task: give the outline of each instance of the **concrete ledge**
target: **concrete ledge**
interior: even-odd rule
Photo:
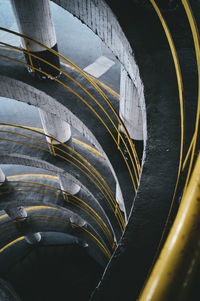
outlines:
[[[97,215],[98,214],[102,222],[105,223],[110,232],[111,235],[114,235],[113,229],[108,218],[98,205],[95,205],[96,201],[92,195],[86,192],[82,188],[76,199],[73,195],[69,195],[67,199],[63,197],[63,193],[60,191],[60,187],[54,190],[53,191],[52,187],[50,191],[48,187],[42,186],[44,184],[54,186],[56,181],[57,187],[60,184],[55,180],[43,178],[31,177],[26,177],[24,174],[24,177],[16,177],[11,180],[7,179],[5,183],[0,189],[0,210],[5,210],[15,208],[21,206],[25,207],[32,206],[50,206],[58,208],[63,210],[68,209],[77,214],[84,220],[90,224],[95,230],[103,238],[107,245],[108,249],[112,250],[110,240],[108,242],[108,237],[102,229],[102,224],[99,225],[96,215],[92,211],[93,209]],[[41,185],[30,183],[17,183],[11,181],[17,181],[17,180],[33,182],[37,183]],[[87,206],[91,207],[91,212],[89,209]],[[86,204],[85,206],[81,203],[83,202]]]
[[[73,213],[69,210],[64,211],[55,209],[41,209],[35,210],[28,211],[28,216],[24,224],[18,226],[12,221],[8,218],[1,219],[1,223],[5,223],[6,220],[6,226],[2,227],[2,231],[0,231],[0,248],[4,247],[5,245],[19,237],[27,235],[30,233],[45,232],[57,232],[70,234],[78,238],[84,242],[87,242],[90,247],[89,247],[88,251],[91,256],[98,261],[99,261],[104,267],[108,260],[107,256],[103,253],[94,239],[92,235],[93,235],[104,245],[103,241],[96,231],[94,230],[92,226],[84,221],[84,223],[79,224],[80,218]],[[87,233],[90,231],[91,235]]]
[[[111,260],[91,300],[137,300],[140,291],[150,269],[158,246],[169,210],[173,195],[177,177],[180,147],[180,121],[179,98],[176,76],[171,52],[161,24],[153,8],[140,6],[140,2],[127,1],[123,6],[116,2],[108,1],[115,12],[122,27],[133,49],[145,90],[145,98],[147,110],[147,138],[142,175],[139,188],[125,232],[118,247]],[[172,11],[166,11],[164,15],[167,21],[175,42],[180,60],[184,83],[185,111],[187,118],[185,137],[185,145],[188,145],[193,132],[193,126],[191,120],[194,120],[196,101],[197,81],[196,77],[197,72],[190,29],[182,6]],[[196,5],[198,19],[200,13],[198,5]],[[175,204],[178,206],[178,196]],[[194,8],[196,2],[192,1]]]

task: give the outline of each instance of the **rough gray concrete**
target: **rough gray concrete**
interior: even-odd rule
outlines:
[[[90,163],[98,171],[107,183],[114,195],[115,186],[115,182],[109,170],[106,166],[104,160],[94,154],[89,152],[85,149],[78,146],[78,145],[74,144],[75,151],[86,159],[89,165],[86,164],[82,165],[80,160],[75,153],[71,153],[79,162],[70,157],[70,153],[66,147],[64,150],[68,154],[60,153],[65,158],[71,162],[67,162],[61,158],[53,156],[49,153],[48,145],[44,145],[33,140],[32,141],[36,148],[32,148],[32,147],[16,143],[7,144],[7,141],[1,141],[1,163],[19,164],[46,168],[47,170],[59,175],[64,179],[69,180],[81,187],[89,195],[93,195],[93,202],[92,207],[101,217],[110,229],[115,229],[114,232],[119,240],[121,233],[121,231],[115,216],[114,211],[109,203],[110,197],[101,178],[95,174],[93,170],[90,167]],[[15,130],[11,130],[10,138],[12,139],[27,143],[27,139],[18,136],[16,140]],[[46,137],[42,137],[29,132],[30,137],[44,141]],[[38,145],[39,146],[45,147],[46,151],[42,150],[37,150]],[[59,202],[60,195],[56,195],[55,202]],[[1,133],[1,140],[7,134]],[[24,133],[24,131],[16,131],[19,133]],[[46,202],[45,196],[42,201]],[[7,154],[4,153],[7,148]],[[91,201],[88,202],[91,206]],[[19,200],[20,194],[17,199]],[[55,151],[59,153],[59,150]],[[85,171],[87,175],[84,174]]]
[[[53,19],[50,7],[50,0],[36,0],[32,1],[20,0],[11,0],[12,4],[15,14],[18,26],[20,33],[24,34],[41,43],[46,45],[47,47],[51,48],[57,43],[56,38],[55,28],[54,26]],[[44,51],[43,47],[33,42],[29,41],[29,47],[32,52]],[[25,41],[22,39],[22,46],[26,49]]]
[[[134,190],[126,164],[121,164],[123,152],[123,143],[121,143],[122,153],[118,152],[112,152],[112,148],[117,148],[117,131],[116,131],[118,124],[116,117],[109,106],[104,102],[104,107],[107,111],[107,115],[103,112],[97,104],[85,94],[85,92],[72,82],[65,77],[62,78],[63,81],[81,95],[81,97],[86,98],[88,102],[99,115],[99,117],[94,114],[81,100],[70,93],[61,85],[51,81],[43,83],[43,82],[24,76],[24,72],[23,67],[18,64],[14,65],[9,63],[10,67],[6,67],[7,63],[6,60],[2,71],[13,75],[12,68],[15,68],[15,75],[20,79],[28,82],[41,89],[45,90],[44,94],[40,91],[36,90],[19,81],[9,80],[10,85],[8,91],[8,83],[4,85],[2,84],[2,94],[10,98],[14,97],[21,101],[27,102],[28,97],[28,102],[56,115],[66,121],[85,135],[88,140],[95,142],[95,146],[103,153],[115,177],[118,181],[122,191],[123,196],[125,200],[125,205],[128,215],[134,199]],[[88,91],[94,95],[99,99],[97,92],[90,84],[88,87],[88,82],[79,74],[71,70],[70,74],[78,80],[80,80],[81,84],[87,86]],[[107,92],[107,94],[112,104],[116,106],[115,97]],[[53,98],[46,97],[48,93],[57,98],[58,102],[54,102]],[[105,128],[100,119],[103,119],[111,133]],[[35,99],[32,93],[27,92],[30,90],[33,91],[37,95]],[[18,89],[18,93],[14,93],[15,89]],[[130,167],[132,172],[134,173],[132,167]],[[73,114],[69,113],[71,109]],[[115,142],[111,136],[113,135]],[[63,104],[60,106],[59,102]],[[103,130],[104,135],[101,134]],[[13,90],[11,87],[14,85]],[[124,179],[126,180],[124,185]],[[24,87],[22,91],[22,86]],[[76,114],[78,118],[75,117]]]
[[[166,220],[173,195],[177,177],[180,145],[180,122],[179,97],[176,77],[173,60],[170,51],[169,46],[160,22],[152,7],[142,5],[139,1],[129,2],[125,7],[111,1],[107,1],[114,10],[125,33],[132,46],[145,89],[144,91],[147,110],[147,129],[148,137],[146,147],[144,165],[138,193],[136,197],[128,225],[119,245],[111,260],[102,280],[93,295],[92,300],[104,300],[117,299],[136,300],[151,266],[162,234],[162,230]],[[197,99],[196,95],[197,73],[190,30],[182,5],[171,10],[163,11],[173,36],[180,60],[183,76],[185,107],[186,118],[190,123],[185,124],[187,129],[185,139],[185,145],[189,145],[190,138],[193,132],[193,126],[191,120],[194,120],[195,110],[193,106]],[[178,205],[179,192],[175,201],[175,211]],[[200,11],[198,5],[193,1],[194,8]],[[171,218],[168,227],[171,225],[173,218]],[[122,273],[123,277],[117,277]],[[180,181],[180,192],[182,186]]]
[[[87,242],[90,247],[88,251],[93,258],[97,257],[97,261],[101,262],[104,267],[108,260],[107,256],[102,250],[100,246],[97,242],[93,237],[93,234],[104,246],[104,244],[97,232],[87,223],[83,222],[81,218],[77,216],[76,221],[74,219],[75,214],[68,210],[63,211],[55,209],[39,209],[37,210],[28,211],[28,216],[24,224],[20,224],[20,225],[13,223],[13,221],[8,218],[1,219],[1,229],[0,233],[1,243],[1,247],[21,236],[24,236],[34,232],[57,232],[70,234],[77,237],[83,241]]]
[[[118,59],[122,65],[128,73],[133,82],[134,87],[137,91],[137,96],[138,94],[142,115],[143,135],[145,141],[147,136],[146,127],[146,110],[144,98],[144,94],[143,85],[139,74],[139,70],[134,58],[132,48],[121,27],[117,19],[110,8],[104,0],[79,0],[75,2],[66,0],[54,0],[54,2],[67,10],[79,19],[101,38],[101,39],[110,49]],[[137,106],[138,98],[136,99],[131,99],[133,106]]]
[[[98,208],[95,208],[94,205],[95,200],[91,195],[82,190],[79,193],[76,197],[69,195],[67,199],[63,197],[63,195],[59,187],[58,181],[52,179],[41,177],[34,176],[30,177],[25,175],[22,177],[17,176],[11,179],[8,178],[5,183],[0,190],[0,208],[2,208],[8,213],[13,212],[14,214],[13,218],[17,217],[16,216],[16,208],[20,208],[18,206],[28,207],[29,206],[51,206],[63,210],[68,209],[76,214],[78,214],[82,219],[87,221],[104,239],[108,244],[108,248],[112,247],[106,230],[109,229],[111,237],[113,232],[112,228],[106,218],[105,218],[103,223],[101,217],[97,218],[99,212]],[[97,215],[94,215],[94,208]],[[106,224],[106,227],[102,226]]]

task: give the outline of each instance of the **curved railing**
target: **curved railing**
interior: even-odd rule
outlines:
[[[0,57],[22,64],[29,68],[46,76],[52,79],[63,86],[72,93],[88,107],[100,121],[109,134],[112,138],[119,151],[126,166],[132,182],[134,194],[136,193],[140,174],[140,165],[136,151],[133,143],[125,127],[123,122],[103,91],[99,87],[91,78],[79,68],[67,59],[62,55],[40,43],[26,36],[16,32],[0,27],[0,30],[16,35],[20,37],[25,40],[25,44],[28,45],[28,40],[40,46],[45,50],[47,50],[57,56],[72,67],[78,72],[95,88],[98,93],[101,100],[97,100],[95,96],[93,95],[75,79],[68,74],[64,71],[45,60],[30,52],[27,46],[27,51],[4,42],[0,42],[0,43],[6,47],[4,49],[9,51],[12,53],[13,50],[23,53],[29,57],[30,64],[26,63],[15,58],[10,57],[0,54]],[[59,71],[61,74],[69,79],[79,87],[89,98],[91,103],[85,99],[79,94],[59,79],[49,74],[44,71],[37,68],[32,64],[32,58],[36,59]],[[112,114],[112,118],[104,107],[106,103]],[[125,134],[125,136],[128,142],[126,143],[125,139],[121,133],[121,129]],[[93,103],[98,106],[99,113],[93,106]],[[126,157],[123,149],[125,149],[127,153]],[[113,120],[115,119],[117,123]],[[112,126],[111,130],[110,124]]]
[[[200,226],[199,222],[200,212],[200,204],[199,200],[200,192],[200,155],[199,155],[191,178],[183,196],[177,216],[167,239],[159,257],[140,297],[138,301],[149,301],[172,300],[180,300],[182,301],[186,299],[195,273],[199,264],[200,252]]]
[[[97,170],[79,153],[69,146],[48,135],[44,134],[41,128],[41,131],[28,127],[4,123],[0,123],[0,132],[8,135],[12,135],[19,138],[25,139],[26,142],[18,140],[5,138],[0,137],[0,141],[5,141],[9,143],[14,143],[24,145],[28,147],[35,148],[41,150],[58,157],[74,167],[91,181],[101,193],[102,195],[108,203],[112,210],[122,231],[124,230],[125,226],[125,222],[124,217],[114,196],[109,186]],[[46,138],[47,136],[52,142],[53,140],[60,144],[58,145],[50,144],[42,139]],[[16,132],[17,129],[23,131],[31,133],[35,135],[36,137]],[[15,128],[15,132],[3,129],[2,127]],[[52,151],[49,149],[49,145],[51,145]]]
[[[162,24],[169,43],[177,73],[177,80],[179,84],[180,105],[181,115],[181,145],[178,175],[174,195],[170,210],[161,241],[155,259],[157,256],[164,239],[164,235],[173,210],[176,195],[181,175],[186,171],[185,182],[179,209],[172,227],[162,250],[149,276],[138,300],[143,301],[178,300],[184,300],[188,297],[188,293],[193,280],[194,275],[197,270],[200,256],[200,245],[199,236],[200,226],[199,222],[200,210],[199,200],[200,192],[200,154],[197,159],[195,153],[199,152],[200,148],[197,144],[197,140],[199,133],[200,103],[200,41],[199,32],[188,0],[182,0],[182,4],[184,8],[190,27],[194,43],[196,57],[198,76],[198,91],[197,106],[194,132],[184,159],[183,158],[184,131],[183,98],[182,94],[183,90],[181,77],[181,73],[175,47],[173,43],[171,34],[160,10],[154,0],[149,0],[152,4]],[[189,168],[186,167],[189,160]]]
[[[172,200],[169,212],[164,228],[157,252],[155,258],[156,258],[160,250],[169,229],[169,225],[171,218],[176,210],[177,206],[177,197],[179,197],[177,194],[178,188],[183,185],[180,181],[181,177],[183,182],[184,173],[186,172],[187,174],[185,182],[183,194],[184,194],[188,184],[191,174],[192,166],[194,166],[195,158],[195,154],[197,139],[199,128],[200,104],[200,77],[198,76],[198,91],[197,108],[195,126],[195,130],[188,151],[184,150],[185,138],[185,127],[184,118],[185,120],[184,106],[183,87],[182,74],[178,57],[174,42],[173,41],[172,35],[162,14],[158,6],[154,0],[149,0],[155,10],[164,30],[169,45],[173,60],[175,68],[177,80],[178,89],[179,93],[179,100],[181,121],[180,125],[181,139],[180,146],[179,165],[178,170],[177,179]],[[199,35],[197,27],[190,7],[187,0],[182,0],[182,2],[186,12],[191,29],[194,42],[196,55],[198,74],[200,76],[200,56],[199,39]],[[187,163],[189,160],[190,157],[190,161],[188,171],[186,168]],[[185,151],[186,153],[185,159],[183,155]]]
[[[77,230],[81,232],[81,231],[89,236],[91,240],[95,243],[108,260],[109,260],[111,256],[110,252],[96,236],[87,229],[83,227],[78,226],[77,224],[73,224],[71,227],[79,229]],[[66,221],[65,219],[58,216],[42,215],[32,215],[27,217],[27,220],[30,219],[34,221],[38,221],[41,223],[47,223],[51,224],[51,223],[55,224],[66,225]],[[0,216],[1,226],[0,230],[7,231],[8,228],[9,230],[9,224],[14,221],[12,221],[8,220],[4,222],[1,221],[9,216],[6,214],[2,215],[4,216]],[[27,212],[28,211],[42,209],[59,210],[61,210],[60,209],[49,206],[32,206],[34,207],[29,207],[25,208]],[[0,253],[4,251],[7,247],[5,246],[0,249]],[[47,218],[51,220],[46,220]]]
[[[0,189],[0,196],[6,196],[13,193],[14,192],[22,192],[27,193],[32,192],[38,194],[52,196],[50,197],[58,199],[61,201],[65,201],[67,206],[68,203],[89,215],[101,229],[103,232],[112,250],[114,249],[115,245],[114,239],[112,234],[105,223],[99,215],[83,200],[76,196],[70,194],[66,191],[51,185],[46,184],[33,181],[30,181],[10,180],[8,176],[7,178],[9,185],[9,189],[8,191],[8,186],[1,186]],[[62,194],[65,195],[66,198],[63,198]],[[14,190],[12,190],[12,186],[14,186]]]

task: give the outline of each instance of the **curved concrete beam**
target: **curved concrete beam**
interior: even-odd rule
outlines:
[[[139,136],[139,140],[143,138],[145,142],[147,138],[146,113],[146,109],[144,95],[144,89],[142,81],[140,77],[139,70],[134,57],[132,48],[121,27],[116,17],[108,5],[105,0],[79,0],[75,1],[71,0],[52,0],[57,4],[62,7],[81,20],[81,22],[88,26],[111,50],[116,57],[120,62],[128,74],[132,81],[133,87],[136,91],[137,97],[131,99],[123,100],[123,107],[127,105],[127,110],[130,110],[130,107],[138,107],[138,103],[139,101],[140,110],[139,115],[141,115],[142,120],[141,124],[134,122],[133,123],[138,129],[133,131],[144,132],[136,135],[135,136],[137,140]],[[138,118],[138,114],[136,117]]]
[[[76,116],[66,107],[55,99],[49,95],[27,84],[9,77],[0,75],[0,96],[2,97],[14,99],[34,106],[39,108],[44,111],[52,114],[65,121],[77,130],[98,148],[100,152],[104,153],[102,148],[92,133],[83,123],[80,119]]]
[[[13,99],[24,102],[39,108],[45,111],[54,115],[59,119],[59,118],[65,121],[80,132],[84,136],[102,153],[108,164],[116,181],[120,182],[114,169],[107,155],[98,141],[93,134],[78,117],[75,116],[68,108],[58,101],[49,95],[39,90],[34,87],[22,82],[12,78],[5,76],[0,75],[0,96]],[[123,192],[122,186],[121,188],[122,192]],[[132,201],[132,197],[130,201]]]
[[[93,258],[98,261],[104,266],[108,263],[108,258],[106,254],[102,250],[101,246],[105,247],[104,242],[97,232],[93,228],[90,224],[87,223],[83,220],[76,214],[68,210],[63,211],[58,209],[47,209],[43,209],[33,210],[28,211],[28,217],[32,217],[26,219],[26,222],[18,227],[11,221],[6,216],[0,220],[0,224],[6,221],[7,219],[6,228],[9,232],[9,236],[7,235],[7,231],[0,231],[0,239],[1,243],[0,248],[4,247],[8,243],[14,240],[20,236],[25,236],[31,233],[44,232],[58,232],[70,234],[79,238],[84,242],[87,242],[89,246],[88,251]],[[98,239],[99,243],[95,240]],[[38,217],[41,216],[41,218]],[[96,237],[96,239],[93,238]]]
[[[63,178],[66,177],[66,179],[71,181],[81,187],[87,194],[92,196],[92,202],[89,203],[90,206],[94,208],[95,212],[101,217],[111,231],[115,235],[117,240],[120,238],[121,234],[119,230],[119,225],[115,226],[117,221],[114,215],[110,210],[104,199],[102,199],[97,192],[96,196],[80,181],[74,176],[66,170],[43,160],[30,156],[15,154],[8,154],[0,153],[1,160],[1,164],[12,164],[29,166],[41,168],[45,169],[54,173],[62,176]],[[24,205],[24,201],[22,200],[18,202],[18,205]]]

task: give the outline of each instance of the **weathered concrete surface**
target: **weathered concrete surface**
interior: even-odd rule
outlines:
[[[80,186],[84,190],[81,193],[84,197],[85,202],[96,212],[111,231],[116,235],[117,239],[119,239],[121,235],[121,232],[113,211],[110,208],[106,203],[104,199],[100,194],[95,197],[82,183],[69,173],[62,169],[50,164],[45,161],[35,158],[22,155],[14,155],[10,154],[9,156],[2,156],[2,163],[8,161],[13,164],[18,164],[31,166],[36,167],[37,165],[45,167],[48,170],[58,173],[65,174],[69,180],[69,178]],[[19,191],[18,193],[10,196],[14,196],[17,198],[11,201],[8,194],[9,203],[5,203],[7,199],[2,194],[1,201],[1,208],[12,207],[15,205],[29,205],[29,202],[26,201],[26,199],[22,199],[22,195]],[[36,195],[34,199],[34,193],[30,195],[32,202],[30,203],[37,205],[42,203],[49,206],[48,198],[38,199]],[[56,205],[61,207],[65,204],[65,200],[61,201],[60,199],[60,195],[57,195],[57,198],[52,198],[54,199],[49,201],[54,205],[56,200]]]
[[[145,153],[145,160],[138,193],[136,197],[128,225],[119,245],[110,262],[99,285],[90,300],[136,300],[150,268],[159,242],[172,198],[177,176],[180,145],[180,122],[179,99],[176,76],[172,58],[167,41],[160,22],[154,10],[149,6],[144,6],[138,1],[128,1],[123,7],[119,2],[107,1],[113,9],[132,46],[145,89],[145,97],[147,112],[147,132],[148,136]],[[186,119],[186,127],[185,146],[188,145],[193,132],[193,126],[191,120],[194,120],[197,96],[197,72],[195,62],[193,45],[190,30],[182,6],[180,5],[172,10],[162,10],[173,36],[180,60],[183,77]],[[200,12],[199,5],[192,1],[194,12]],[[184,154],[188,148],[184,148]]]
[[[72,181],[66,178],[67,177],[61,177],[63,176],[59,175],[59,178],[61,189],[73,195],[74,195],[78,194],[81,188],[81,187]]]
[[[162,227],[165,218],[167,214],[176,179],[179,143],[180,142],[179,129],[178,96],[173,64],[167,43],[161,25],[149,4],[146,9],[144,5],[145,1],[127,1],[126,6],[116,1],[107,1],[115,12],[124,31],[134,50],[136,60],[138,64],[143,82],[145,87],[145,95],[147,108],[148,128],[148,138],[146,152],[146,160],[143,170],[143,176],[140,184],[140,188],[130,220],[126,231],[121,243],[108,268],[103,281],[99,287],[99,300],[104,300],[129,298],[136,299],[139,288],[145,278],[148,268],[151,264],[157,243],[161,235]],[[193,51],[191,44],[187,39],[189,30],[186,26],[187,22],[183,15],[177,15],[177,11],[169,11],[165,14],[169,21],[172,17],[172,24],[170,21],[170,29],[175,30],[175,40],[178,47],[178,53],[184,62],[188,60],[187,66],[181,65],[184,70],[184,83],[186,99],[188,100],[186,106],[192,105],[196,95],[194,91],[193,85],[196,81],[195,65],[190,63],[189,57],[192,57]],[[87,8],[86,19],[90,17],[89,11]],[[191,134],[190,126],[188,125],[188,135]],[[195,8],[199,9],[197,3]],[[93,15],[97,18],[97,13]],[[99,30],[103,30],[99,25]],[[199,23],[200,18],[196,19]],[[76,11],[80,11],[80,7]],[[186,68],[190,66],[191,69]]]
[[[45,232],[57,232],[70,234],[81,239],[83,242],[87,242],[90,247],[88,251],[93,258],[96,257],[98,262],[105,266],[108,260],[108,258],[99,246],[97,242],[93,238],[93,234],[104,246],[104,243],[101,238],[98,234],[92,227],[92,226],[84,221],[78,216],[75,219],[75,214],[68,210],[63,211],[56,209],[40,209],[36,210],[32,209],[34,210],[28,211],[28,216],[24,224],[20,223],[20,224],[15,223],[7,217],[1,219],[1,229],[0,233],[1,243],[1,248],[10,242],[14,240],[19,237],[27,235],[30,233]]]
[[[8,98],[15,99],[21,101],[39,108],[45,111],[55,115],[63,120],[67,121],[70,125],[76,129],[92,143],[97,146],[99,150],[102,150],[101,146],[100,146],[95,138],[92,134],[90,130],[82,123],[80,119],[70,112],[71,111],[47,94],[41,91],[22,82],[14,80],[5,76],[0,76],[0,86],[1,96]]]
[[[94,206],[96,201],[92,195],[82,190],[79,193],[76,197],[69,195],[67,200],[60,189],[58,181],[50,178],[40,177],[28,177],[27,178],[25,174],[22,178],[17,176],[7,180],[4,184],[0,189],[0,209],[3,210],[4,209],[13,219],[20,216],[16,212],[20,205],[24,207],[33,206],[50,206],[58,208],[63,210],[68,209],[72,212],[79,215],[82,219],[88,222],[95,230],[105,240],[107,244],[109,249],[112,249],[111,243],[106,234],[105,236],[105,228],[102,229],[103,224],[102,221],[102,216],[105,224],[110,231],[110,236],[115,235],[108,219],[98,206]],[[92,210],[95,210],[96,214],[100,213],[99,220]],[[26,215],[21,216],[26,218],[27,214],[25,211]]]
[[[5,179],[5,175],[1,168],[0,169],[0,186],[4,183]]]
[[[56,300],[62,300],[65,295],[67,289],[67,298],[70,300],[81,300],[87,301],[92,290],[98,282],[98,280],[103,271],[103,266],[97,263],[95,259],[91,258],[88,253],[88,247],[75,237],[61,233],[47,232],[42,234],[42,242],[36,246],[33,247],[29,245],[23,240],[11,246],[2,253],[0,258],[1,270],[1,278],[5,279],[10,283],[12,283],[15,289],[23,300],[35,301],[36,300],[47,300],[51,301]]]
[[[27,213],[24,207],[20,206],[12,206],[14,207],[7,208],[5,211],[8,216],[15,222],[17,221],[18,223],[23,222],[25,221],[27,217]],[[30,244],[37,244],[41,240],[41,236],[40,233],[31,233],[26,236],[25,235],[25,240]]]
[[[143,140],[143,127],[142,112],[140,104],[140,98],[138,94],[138,91],[134,85],[126,70],[122,66],[121,70],[120,87],[120,103],[119,114],[126,127],[127,130],[131,138],[131,139],[138,140]],[[122,127],[120,131],[123,131]]]
[[[54,81],[42,81],[26,76],[24,72],[24,67],[20,64],[2,60],[1,70],[2,74],[9,75],[10,79],[2,77],[1,90],[1,95],[7,97],[27,102],[55,115],[60,118],[66,121],[85,135],[88,140],[92,141],[95,145],[104,155],[112,171],[114,176],[118,181],[124,198],[127,215],[129,214],[134,198],[134,189],[128,169],[120,151],[117,150],[117,132],[118,122],[116,117],[109,106],[102,98],[95,88],[91,86],[83,76],[72,70],[66,71],[88,90],[104,107],[106,114],[92,98],[78,86],[67,77],[62,76],[62,82],[66,85],[73,89],[96,111],[99,116],[95,115],[89,107],[79,98],[72,93],[62,85]],[[118,110],[118,103],[113,95],[106,93],[113,106]],[[19,54],[14,53],[13,56],[23,59]],[[134,173],[129,160],[130,170]],[[101,122],[101,118],[105,122],[106,126]],[[124,151],[123,147],[121,142],[122,154]],[[14,77],[21,81],[15,81]],[[116,149],[115,153],[112,149]],[[28,83],[28,87],[25,83],[22,82]]]
[[[38,142],[34,140],[30,140],[16,135],[16,133],[25,134],[23,130],[18,129],[17,132],[13,129],[9,129],[10,133],[8,138],[8,133],[1,133],[1,139],[9,139],[19,141],[20,144],[2,140],[0,144],[1,159],[0,162],[3,164],[19,164],[43,168],[61,176],[64,180],[65,176],[67,181],[69,180],[83,189],[87,195],[91,195],[92,199],[86,200],[89,206],[95,210],[103,220],[111,231],[115,234],[118,241],[122,233],[118,222],[115,215],[115,208],[109,204],[109,195],[104,188],[105,186],[102,181],[94,172],[89,165],[85,164],[76,154],[66,148],[59,147],[65,151],[65,153],[55,149],[56,153],[61,155],[64,158],[60,158],[57,156],[53,156],[50,152],[48,146],[42,143],[45,142],[45,137],[28,131],[28,136],[42,141]],[[110,171],[105,164],[105,160],[99,157],[76,144],[74,144],[75,151],[84,157],[86,161],[94,167],[99,173],[113,192],[115,195],[115,182]],[[54,201],[59,203],[60,195],[57,195]],[[31,147],[20,143],[27,143],[36,147]],[[45,203],[47,198],[42,198]],[[38,147],[44,148],[44,150],[38,149]],[[20,194],[17,199],[19,202]],[[4,130],[8,130],[7,126]],[[73,154],[74,158],[71,157]]]
[[[55,29],[54,25],[53,18],[50,6],[50,0],[33,0],[28,1],[24,0],[15,1],[13,0],[12,5],[17,23],[19,32],[41,43],[54,50],[58,51],[57,45]],[[55,65],[55,66],[60,67],[60,61],[58,57],[51,52],[46,49],[42,46],[32,41],[21,38],[21,43],[23,48],[38,56],[43,59]],[[30,59],[29,55],[26,55],[26,61],[35,66],[39,69],[44,71],[56,77],[60,75],[60,71],[55,69],[41,61],[33,57]],[[44,79],[49,77],[45,75],[38,72],[34,72],[32,68],[29,68],[29,72],[34,76]]]
[[[62,120],[58,118],[54,115],[50,113],[48,113],[40,109],[39,108],[39,112],[42,124],[44,131],[45,134],[57,139],[58,140],[63,143],[68,141],[71,137],[71,129],[69,124]],[[46,138],[48,143],[58,144],[60,143],[56,141],[47,137]]]
[[[39,42],[46,45],[47,47],[51,48],[57,43],[56,39],[56,35],[53,20],[53,18],[50,7],[50,0],[36,0],[32,1],[20,0],[19,1],[11,0],[12,4],[19,30],[22,34],[26,35]],[[31,51],[36,52],[42,51],[44,50],[41,46],[29,41],[29,47]],[[22,38],[22,45],[26,50],[26,46]]]
[[[144,139],[146,139],[146,118],[144,98],[143,89],[143,85],[139,74],[139,70],[133,56],[132,48],[121,27],[117,19],[108,5],[105,0],[78,0],[74,2],[73,0],[54,0],[54,2],[62,7],[67,10],[79,19],[101,38],[104,43],[111,49],[114,54],[119,60],[126,70],[130,76],[137,90],[137,92],[140,98],[140,102],[143,116],[144,134]],[[111,0],[111,4],[116,5]]]

